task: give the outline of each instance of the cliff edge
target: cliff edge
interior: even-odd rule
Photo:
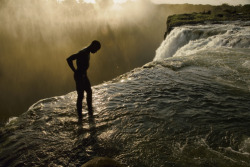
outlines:
[[[242,6],[243,5],[236,6],[232,6],[225,4],[224,4],[220,6],[213,6],[211,10],[205,11],[201,13],[184,14],[172,15],[168,17],[167,22],[167,29],[165,33],[164,38],[165,39],[166,37],[171,31],[174,27],[177,27],[183,25],[187,25],[202,24],[209,23],[213,24],[222,22],[223,21],[238,21],[236,20],[245,21],[250,21],[250,4]]]

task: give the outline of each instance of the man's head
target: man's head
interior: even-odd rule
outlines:
[[[101,45],[99,41],[96,40],[92,41],[92,42],[89,47],[91,53],[96,53],[101,47]]]

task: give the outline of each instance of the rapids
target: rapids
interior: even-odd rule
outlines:
[[[88,116],[86,107],[83,112],[84,117],[82,123],[78,121],[75,109],[76,97],[76,92],[71,92],[65,95],[44,99],[39,101],[30,107],[28,111],[18,118],[12,118],[0,132],[0,166],[80,166],[85,162],[96,156],[106,156],[114,159],[130,167],[167,167],[176,166],[181,167],[198,166],[232,166],[245,167],[250,166],[250,61],[250,28],[247,23],[234,22],[225,24],[188,26],[177,27],[170,33],[157,50],[154,60],[143,66],[135,69],[108,82],[93,87],[93,95],[94,117]]]

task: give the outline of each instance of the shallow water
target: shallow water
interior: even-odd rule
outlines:
[[[111,81],[93,87],[94,108],[95,112],[93,117],[89,117],[85,109],[82,123],[78,122],[75,109],[76,93],[72,92],[64,96],[54,97],[42,100],[31,106],[29,110],[20,117],[12,119],[0,132],[0,166],[79,166],[95,156],[107,156],[115,159],[131,167],[165,167],[176,166],[180,167],[193,166],[250,166],[250,75],[250,49],[244,40],[249,40],[249,27],[242,27],[238,25],[224,25],[223,30],[208,37],[187,38],[198,29],[202,32],[210,28],[205,26],[191,26],[174,29],[171,33],[181,34],[177,39],[170,38],[172,34],[160,46],[154,61],[121,76]],[[236,39],[227,37],[233,35],[227,32],[238,27],[238,31],[233,34],[240,39],[237,45],[219,45],[213,41],[221,37],[230,41]],[[178,43],[181,39],[189,41],[171,54],[163,54],[174,39]],[[194,50],[190,49],[199,43],[201,47]],[[181,33],[187,28],[191,30],[187,33]],[[216,28],[216,25],[207,25],[211,27]],[[212,47],[211,42],[217,47]],[[239,37],[240,33],[245,35]]]

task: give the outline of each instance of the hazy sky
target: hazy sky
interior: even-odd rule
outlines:
[[[250,0],[150,0],[151,2],[159,4],[186,4],[184,3],[193,4],[205,4],[216,5],[220,5],[224,3],[226,3],[232,5],[237,5],[242,4],[242,5],[246,4],[250,4]],[[137,0],[114,0],[112,1],[116,4],[122,4],[129,1],[139,1]],[[89,3],[93,3],[93,4],[97,2],[99,0],[83,0],[84,2]],[[82,0],[75,0],[79,2]],[[60,1],[65,1],[63,0],[57,0]]]
[[[151,0],[152,2],[159,3],[177,4],[182,4],[186,3],[193,4],[207,4],[216,5],[220,5],[224,3],[230,4],[231,5],[246,4],[250,4],[250,0]]]

